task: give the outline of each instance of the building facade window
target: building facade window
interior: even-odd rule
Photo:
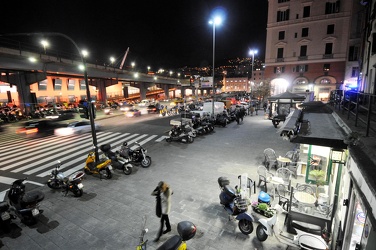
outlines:
[[[310,16],[310,6],[304,6],[303,11],[303,18],[311,17]]]
[[[300,57],[306,57],[307,55],[307,45],[302,45],[300,48]]]
[[[330,69],[330,64],[324,64],[323,68],[324,72],[328,72]]]
[[[274,67],[274,73],[278,74],[286,72],[285,71],[285,67]]]
[[[277,51],[277,58],[280,58],[278,59],[283,58],[284,49],[282,48],[278,48]]]
[[[86,90],[86,87],[85,80],[80,80],[80,90]]]
[[[288,9],[284,11],[277,11],[277,22],[285,21],[289,20],[289,9]]]
[[[279,3],[289,2],[291,0],[278,0],[278,4]]]
[[[358,77],[359,75],[359,67],[352,67],[352,70],[351,77]]]
[[[307,28],[302,28],[302,37],[308,37],[309,29],[310,28],[305,27]]]
[[[47,90],[47,80],[42,80],[44,81],[38,82],[38,90],[41,91]]]
[[[327,26],[327,34],[334,34],[334,26],[335,28],[334,24],[331,24]]]
[[[330,84],[331,82],[329,79],[325,78],[324,78],[320,80],[320,84]]]
[[[325,46],[325,55],[327,55],[332,54],[333,44],[334,43],[326,43]]]
[[[279,31],[278,39],[280,40],[284,40],[285,38],[285,31]]]
[[[53,84],[53,88],[56,92],[57,91],[61,90],[62,84],[62,79],[52,79]]]
[[[74,91],[75,87],[75,80],[71,79],[68,79],[67,84],[67,90],[70,91]]]
[[[359,47],[357,46],[350,46],[349,50],[348,61],[357,61],[358,59],[359,51]]]
[[[325,10],[325,14],[329,14],[338,13],[340,10],[340,1],[338,0],[334,2],[326,2]]]

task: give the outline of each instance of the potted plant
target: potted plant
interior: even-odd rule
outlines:
[[[318,199],[319,187],[320,186],[325,184],[326,182],[324,178],[325,178],[326,172],[322,170],[311,170],[309,173],[310,178],[314,179],[315,180],[316,188],[316,199]]]

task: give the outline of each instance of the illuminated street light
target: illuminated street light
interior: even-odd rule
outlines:
[[[86,50],[82,50],[81,53],[83,57],[87,57],[88,55],[88,51]]]
[[[216,26],[221,24],[222,22],[222,21],[221,17],[217,16],[211,20],[210,19],[209,24],[212,24],[213,28],[213,53],[212,78],[213,76],[212,83],[213,98],[212,103],[212,115],[214,118],[214,104],[216,95],[215,82],[215,30]]]
[[[249,55],[252,55],[252,65],[251,74],[251,78],[253,78],[254,64],[254,57],[256,53],[257,55],[258,51],[253,49],[252,49],[249,51]]]
[[[41,43],[44,49],[44,53],[46,54],[46,49],[49,45],[49,42],[46,40],[42,40]]]
[[[150,66],[147,66],[147,72],[148,74],[151,68]]]
[[[131,64],[132,70],[134,70],[135,64],[135,62],[132,62]]]

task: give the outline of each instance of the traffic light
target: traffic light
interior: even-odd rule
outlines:
[[[80,117],[82,118],[89,119],[89,115],[88,104],[86,101],[80,101],[78,106],[79,108]]]

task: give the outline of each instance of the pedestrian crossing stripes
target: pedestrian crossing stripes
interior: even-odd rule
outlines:
[[[87,155],[93,146],[92,138],[90,134],[74,135],[62,137],[54,137],[54,136],[31,140],[19,140],[1,144],[1,149],[0,162],[2,163],[0,167],[0,175],[6,171],[28,175],[35,175],[39,177],[43,177],[48,176],[59,159],[62,164],[61,170],[67,175],[81,169],[83,169]],[[152,141],[159,142],[164,140],[166,136],[143,134],[116,133],[112,132],[98,132],[97,137],[98,147],[103,144],[111,144],[113,151],[120,150],[122,143],[126,141],[133,150],[137,145],[130,146],[136,142],[142,145]]]

